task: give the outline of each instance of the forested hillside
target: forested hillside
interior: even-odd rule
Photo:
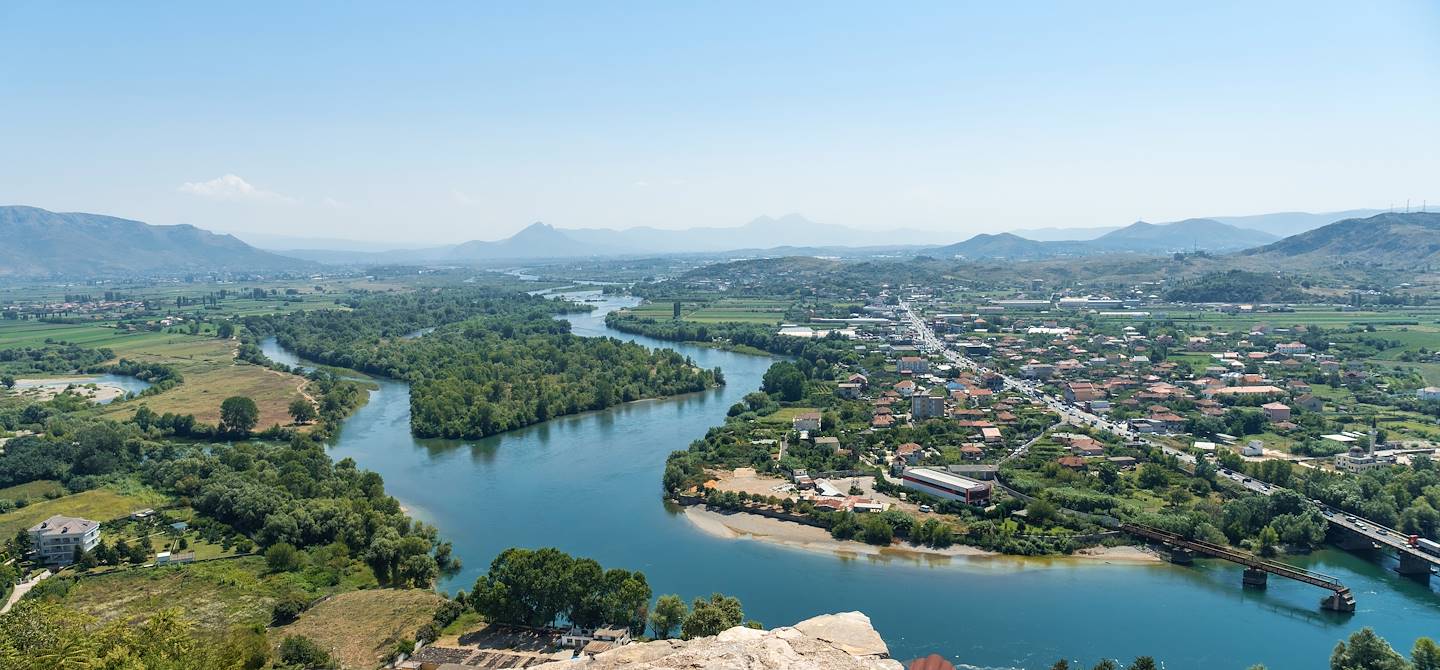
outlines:
[[[652,351],[640,345],[607,338],[588,338],[571,335],[568,323],[552,317],[586,307],[509,291],[484,288],[458,288],[362,297],[347,304],[348,309],[251,318],[246,325],[255,333],[274,333],[284,346],[319,362],[407,380],[411,385],[412,431],[422,437],[478,438],[540,422],[558,416],[608,407],[621,402],[702,390],[723,381],[718,371],[700,369],[690,360],[670,350]],[[410,337],[425,328],[438,328],[422,337]]]

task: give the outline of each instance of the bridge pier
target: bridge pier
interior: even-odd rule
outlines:
[[[1399,564],[1395,570],[1400,574],[1410,576],[1423,576],[1428,577],[1431,573],[1431,565],[1426,559],[1410,551],[1399,551]]]
[[[1322,609],[1332,611],[1349,613],[1353,613],[1356,607],[1356,603],[1352,593],[1347,590],[1335,593],[1326,598],[1322,599],[1321,604]]]
[[[1250,568],[1246,568],[1243,573],[1242,578],[1242,583],[1245,587],[1258,588],[1263,589],[1267,587],[1268,581],[1268,573],[1263,570]]]

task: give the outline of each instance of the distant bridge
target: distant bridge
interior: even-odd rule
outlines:
[[[1356,602],[1351,590],[1334,577],[1306,570],[1217,544],[1189,538],[1157,528],[1130,523],[1121,523],[1119,528],[1125,532],[1176,548],[1237,563],[1245,567],[1242,583],[1247,586],[1263,588],[1266,584],[1268,574],[1273,574],[1329,590],[1333,593],[1321,601],[1322,608],[1342,612],[1351,612],[1355,610]]]

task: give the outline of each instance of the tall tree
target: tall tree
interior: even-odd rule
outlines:
[[[651,629],[657,638],[668,639],[683,622],[687,615],[687,608],[685,602],[678,595],[669,594],[660,596],[650,617]]]
[[[254,400],[246,396],[231,396],[222,402],[220,411],[221,429],[227,433],[238,435],[248,435],[259,420],[259,410]]]
[[[1339,642],[1332,653],[1330,661],[1330,670],[1410,670],[1412,666],[1384,640],[1367,627],[1350,635],[1347,641]]]

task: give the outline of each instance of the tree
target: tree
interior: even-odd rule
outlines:
[[[7,389],[13,389],[17,382],[16,378],[12,375],[6,374],[0,377],[0,386],[3,386]]]
[[[253,399],[245,396],[232,396],[222,401],[220,413],[221,430],[227,433],[238,435],[248,435],[259,420],[259,409]]]
[[[1261,529],[1257,540],[1258,548],[1258,553],[1262,556],[1269,557],[1276,555],[1276,546],[1279,542],[1279,536],[1275,529],[1268,525]]]
[[[327,670],[339,667],[329,653],[308,637],[292,635],[284,638],[279,647],[280,660],[286,664],[309,670]]]
[[[235,330],[234,324],[229,321],[221,321],[217,327],[217,337],[221,339],[230,339],[233,337]]]
[[[1367,627],[1350,635],[1347,641],[1338,642],[1332,653],[1330,663],[1331,670],[1409,670],[1410,666],[1384,639],[1374,633],[1371,628]]]
[[[667,639],[672,635],[675,629],[683,623],[688,613],[686,605],[678,595],[668,594],[660,596],[650,617],[651,629],[658,639]]]
[[[301,555],[296,547],[286,542],[280,542],[269,547],[265,552],[265,557],[267,565],[272,572],[290,572],[299,568],[301,563]]]
[[[1136,657],[1129,667],[1129,670],[1157,670],[1157,666],[1155,661],[1152,657],[1146,656]]]
[[[1069,664],[1067,660],[1062,659],[1057,661],[1052,665],[1051,670],[1069,670]]]
[[[714,592],[708,601],[699,597],[693,601],[690,614],[686,617],[682,626],[682,637],[687,640],[699,637],[712,636],[741,624],[745,620],[739,599]]]
[[[1114,661],[1109,659],[1105,659],[1093,666],[1093,670],[1119,670],[1118,664]]]
[[[297,398],[290,403],[289,408],[289,413],[296,424],[307,424],[316,419],[317,413],[312,403],[307,398]]]
[[[1415,670],[1440,670],[1440,646],[1433,640],[1427,637],[1421,637],[1416,641],[1412,650],[1411,659]]]

